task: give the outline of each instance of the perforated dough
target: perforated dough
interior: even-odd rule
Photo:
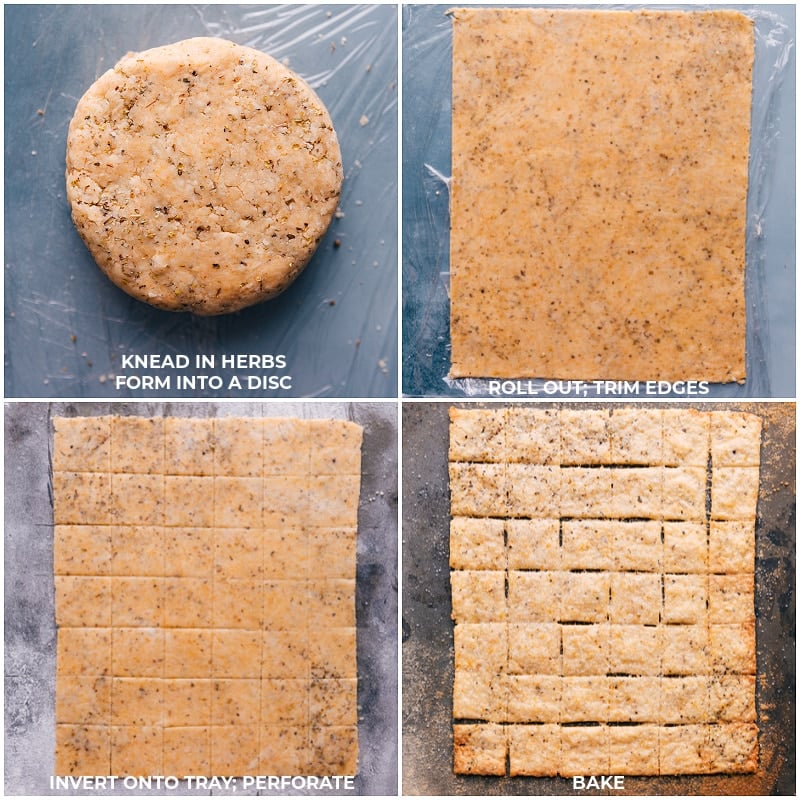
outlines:
[[[121,417],[59,418],[54,420],[55,612],[58,626],[55,772],[61,775],[147,775],[356,774],[358,753],[355,591],[356,537],[360,476],[361,427],[344,421],[246,418],[194,419]],[[279,496],[270,491],[276,479],[284,482]]]

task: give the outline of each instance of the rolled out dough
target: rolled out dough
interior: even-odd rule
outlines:
[[[697,379],[721,382],[745,380],[745,229],[753,52],[753,21],[736,11],[616,11],[482,8],[454,10],[451,241],[451,300],[452,376],[588,379]]]

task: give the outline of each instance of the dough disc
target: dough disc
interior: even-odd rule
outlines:
[[[209,315],[231,312],[278,295],[297,277],[312,256],[335,211],[342,182],[341,154],[329,114],[312,89],[293,72],[262,52],[217,38],[196,38],[126,56],[91,86],[78,105],[68,133],[66,182],[74,223],[99,266],[117,286],[139,299],[163,309]]]

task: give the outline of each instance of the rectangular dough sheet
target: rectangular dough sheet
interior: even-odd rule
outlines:
[[[761,423],[759,416],[729,411],[699,412],[692,409],[614,409],[560,410],[532,415],[527,408],[451,409],[451,502],[450,557],[455,650],[454,715],[454,768],[457,773],[500,775],[511,775],[558,776],[611,774],[652,775],[752,772],[758,767],[758,730],[755,706],[754,552]],[[525,467],[529,493],[549,497],[548,515],[521,514],[511,499]],[[479,427],[497,441],[534,442],[549,441],[550,447],[466,448],[462,433]],[[631,431],[635,431],[636,467],[631,467]],[[725,503],[714,503],[721,479]],[[682,467],[678,454],[701,466]],[[603,476],[601,481],[578,480],[578,476]],[[482,477],[481,469],[491,469],[492,482]],[[562,464],[553,463],[553,452],[561,452]],[[580,458],[573,445],[580,440],[583,454]],[[556,471],[571,479],[553,480]]]
[[[453,377],[601,379],[700,379],[718,382],[745,380],[745,229],[754,33],[752,20],[736,11],[619,11],[473,8],[453,10],[452,176],[450,293]]]
[[[355,591],[357,526],[362,428],[346,421],[254,418],[189,419],[100,416],[56,419],[53,448],[55,613],[58,627],[55,773],[59,775],[208,775],[355,775],[358,755]]]

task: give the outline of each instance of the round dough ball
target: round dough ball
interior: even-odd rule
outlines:
[[[79,102],[69,129],[67,148],[67,192],[75,225],[100,267],[117,286],[139,299],[163,309],[209,315],[234,311],[280,294],[297,277],[311,257],[336,210],[342,179],[341,154],[329,114],[312,89],[292,71],[262,52],[220,39],[201,37],[126,56],[92,85]]]

